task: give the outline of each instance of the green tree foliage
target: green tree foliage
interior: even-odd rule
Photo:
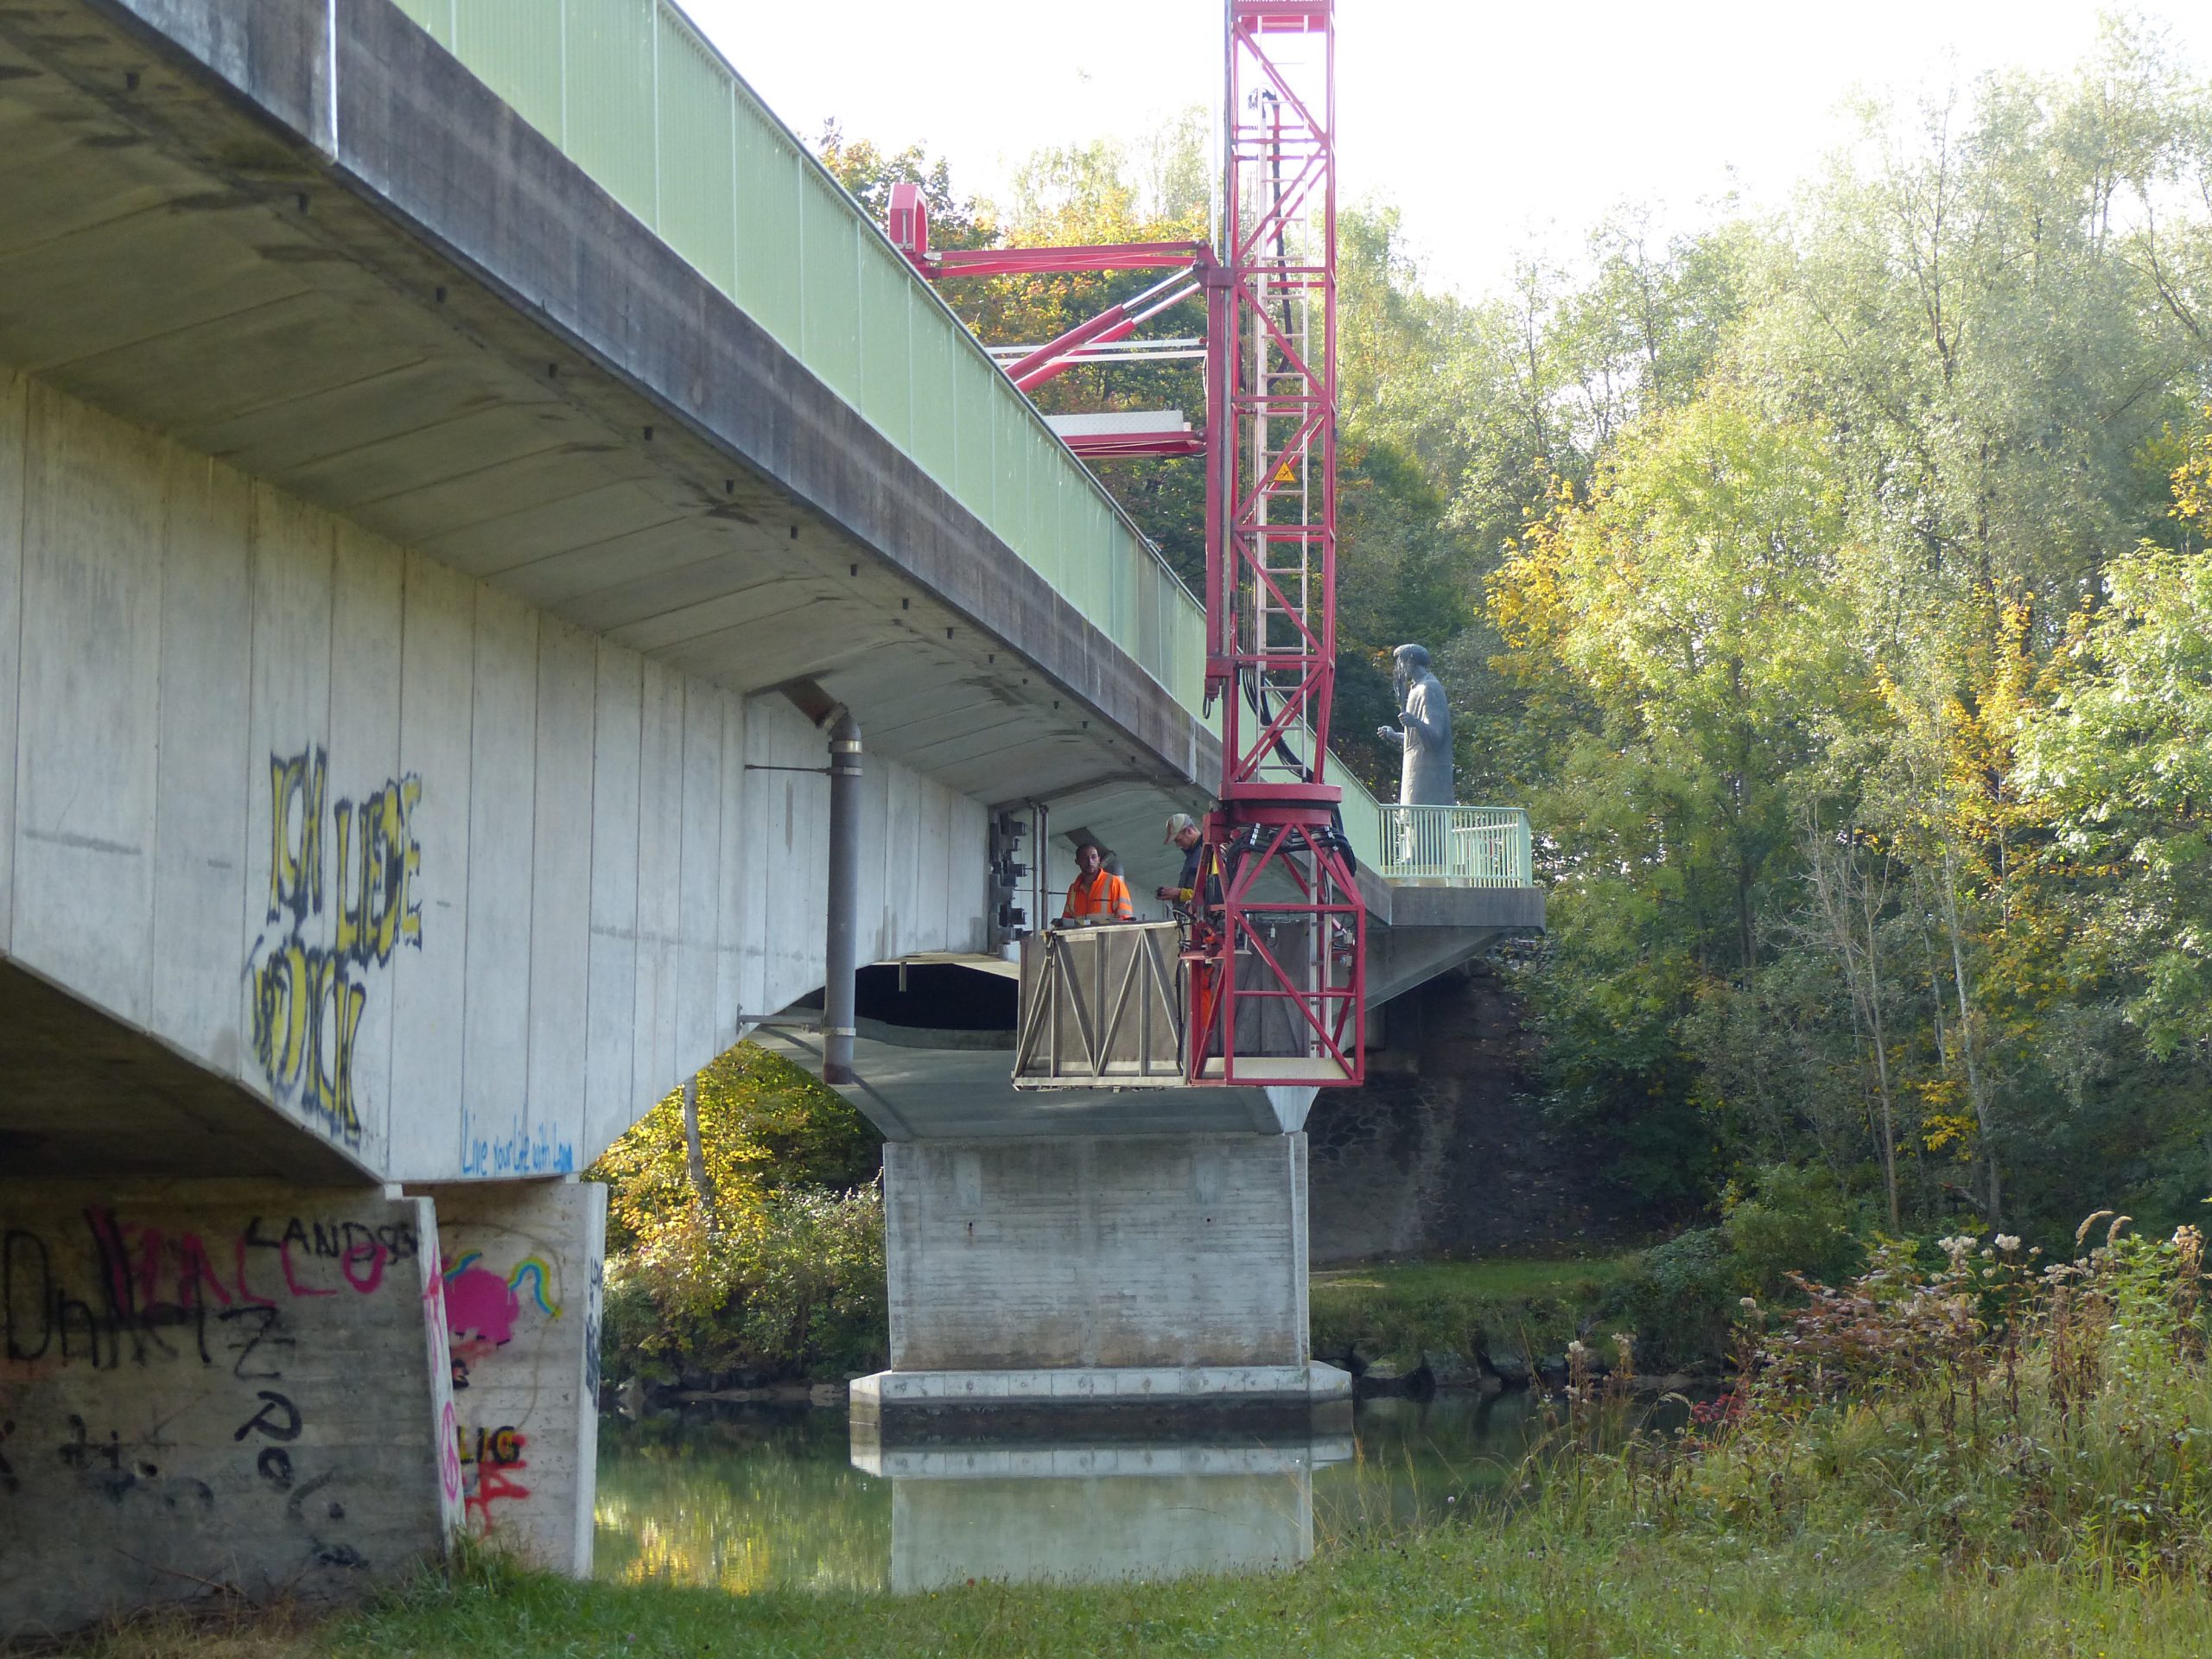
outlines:
[[[2023,791],[2055,811],[2064,856],[2084,905],[2084,950],[2120,987],[2124,1009],[2157,1056],[2201,1055],[2212,1041],[2212,556],[2196,541],[2212,524],[2212,409],[2173,475],[2176,519],[2192,534],[2177,548],[2147,540],[2103,569],[2099,594],[2077,614],[2064,656],[2069,671],[2059,691],[2031,724],[2024,747]]]
[[[1394,787],[1393,758],[1362,734],[1389,715],[1388,651],[1408,639],[1430,645],[1454,702],[1460,798],[1528,804],[1538,826],[1552,931],[1522,976],[1542,1044],[1546,1110],[1586,1139],[1624,1200],[1657,1216],[1710,1215],[1732,1174],[1787,1163],[1816,1168],[1864,1218],[1892,1231],[2061,1225],[2085,1183],[2163,1224],[2183,1218],[2212,1173],[2212,896],[2203,819],[2212,691],[2204,553],[2212,379],[2212,92],[2152,37],[2118,24],[2070,77],[1997,76],[1929,104],[1866,105],[1861,131],[1783,214],[1753,218],[1723,204],[1702,229],[1662,236],[1637,212],[1613,214],[1569,267],[1526,261],[1500,293],[1464,298],[1428,282],[1387,207],[1341,215],[1340,747],[1373,786]],[[1195,124],[1144,159],[1093,145],[1037,156],[994,225],[1033,241],[1203,234],[1201,200]],[[956,301],[988,339],[1042,339],[1134,286],[1118,278],[980,283]],[[1186,571],[1197,568],[1195,481],[1154,466],[1108,480]],[[1196,408],[1196,380],[1173,365],[1074,378],[1047,398]]]
[[[849,1103],[790,1063],[746,1043],[713,1061],[697,1077],[696,1118],[700,1170],[692,1167],[682,1090],[667,1096],[601,1158],[588,1173],[608,1185],[608,1271],[605,1323],[605,1366],[610,1379],[709,1386],[736,1378],[755,1382],[793,1375],[846,1374],[880,1361],[886,1339],[879,1137]]]
[[[1737,1160],[1815,1160],[1892,1230],[1967,1215],[2056,1224],[2086,1177],[2168,1218],[2207,1179],[2201,823],[2208,607],[2189,552],[2198,471],[2178,459],[2212,362],[2212,99],[2141,41],[2119,32],[2073,80],[1998,79],[1934,107],[1867,110],[1865,135],[1783,223],[1732,226],[1648,259],[1618,228],[1586,276],[1547,308],[1528,301],[1529,382],[1545,384],[1556,430],[1516,442],[1551,469],[1553,504],[1515,537],[1488,590],[1500,692],[1536,740],[1523,765],[1555,874],[1552,941],[1529,980],[1548,1042],[1553,1108],[1608,1149],[1624,1188],[1661,1208],[1684,1202]]]

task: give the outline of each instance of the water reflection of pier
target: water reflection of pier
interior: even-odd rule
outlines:
[[[1153,1579],[1284,1570],[1310,1559],[1313,1547],[1313,1470],[1353,1455],[1350,1433],[1272,1443],[883,1446],[855,1425],[851,1459],[855,1468],[891,1481],[893,1492],[891,1588],[903,1594],[975,1580],[1085,1581]]]

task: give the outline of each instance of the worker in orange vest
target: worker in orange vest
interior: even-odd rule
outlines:
[[[1104,851],[1093,842],[1084,842],[1075,849],[1079,874],[1068,889],[1062,918],[1063,922],[1134,921],[1135,916],[1133,900],[1124,879],[1103,868]]]

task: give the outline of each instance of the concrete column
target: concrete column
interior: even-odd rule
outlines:
[[[0,1643],[68,1630],[137,1608],[226,1593],[334,1600],[438,1555],[461,1512],[435,1214],[429,1200],[386,1196],[386,1189],[214,1181],[0,1184]]]
[[[855,1419],[894,1439],[892,1417],[988,1409],[1003,1425],[1019,1408],[1260,1407],[1296,1414],[1348,1396],[1349,1378],[1310,1359],[1306,1300],[1305,1139],[1302,1135],[1211,1134],[892,1142],[884,1149],[892,1369],[854,1387]]]
[[[435,1189],[466,1527],[538,1565],[581,1577],[590,1572],[594,1535],[599,1351],[607,1189],[594,1182],[557,1181],[442,1185]]]

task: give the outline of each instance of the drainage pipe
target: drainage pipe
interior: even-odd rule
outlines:
[[[856,995],[856,914],[859,893],[861,739],[860,726],[849,709],[839,708],[831,722],[829,739],[830,777],[823,1041],[823,1082],[847,1084],[855,1081],[853,1071]]]

